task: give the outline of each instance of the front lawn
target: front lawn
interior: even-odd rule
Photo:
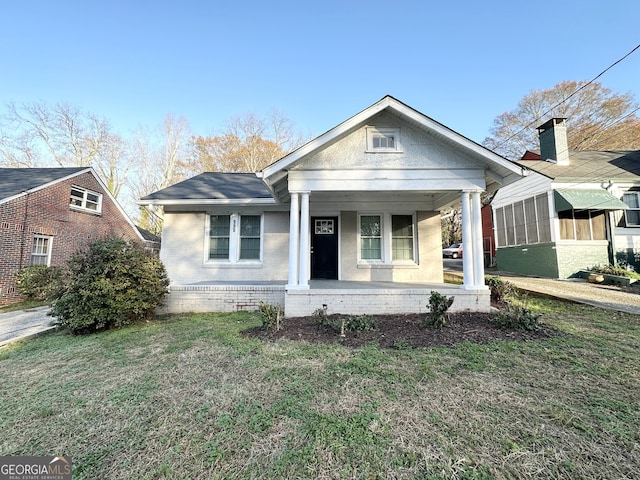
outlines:
[[[84,337],[53,333],[0,350],[0,455],[69,455],[74,463],[74,479],[211,479],[343,479],[633,478],[640,468],[640,317],[545,299],[530,298],[529,307],[544,313],[542,320],[564,334],[526,341],[498,340],[480,345],[467,342],[450,347],[412,348],[408,342],[387,350],[373,344],[358,348],[285,339],[270,341],[247,337],[240,332],[260,324],[255,313],[174,315],[155,322]]]

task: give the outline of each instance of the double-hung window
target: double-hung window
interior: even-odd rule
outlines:
[[[234,263],[244,261],[254,262],[262,260],[262,215],[234,214],[225,215],[209,215],[208,252],[207,261],[221,261]]]
[[[360,231],[361,253],[361,259],[366,260],[382,260],[382,215],[362,215],[360,218]]]
[[[623,201],[629,208],[624,211],[625,221],[627,227],[640,227],[640,192],[631,191],[623,194]]]
[[[90,191],[81,187],[73,186],[72,185],[70,195],[70,204],[71,208],[86,210],[96,213],[100,213],[102,204],[102,195],[98,193]]]
[[[35,235],[34,234],[30,259],[30,265],[42,265],[49,266],[50,264],[51,256],[52,236]]]
[[[413,249],[414,245],[413,224],[413,215],[391,215],[392,231],[392,260],[414,260]]]
[[[411,262],[415,261],[415,227],[414,216],[410,214],[396,215],[388,214],[360,214],[359,219],[359,239],[360,261],[366,263],[376,263]]]

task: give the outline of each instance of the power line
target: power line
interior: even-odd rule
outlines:
[[[640,49],[640,43],[629,52],[610,65],[588,82],[578,88],[572,93],[564,99],[559,102],[531,122],[499,144],[492,149],[494,150],[500,147],[521,133],[537,123],[548,114],[561,105],[565,103],[574,96],[585,88],[593,83],[604,74],[612,68],[623,61],[637,50]]]

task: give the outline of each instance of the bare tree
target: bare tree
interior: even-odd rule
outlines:
[[[190,152],[188,146],[190,134],[190,128],[185,118],[167,115],[161,125],[152,130],[139,128],[135,133],[135,137],[132,143],[130,153],[136,165],[135,178],[131,186],[132,196],[136,199],[185,179],[189,174],[188,168]],[[154,233],[160,232],[163,215],[162,209],[143,208],[140,212],[140,226]]]
[[[93,166],[105,181],[110,192],[117,198],[126,180],[127,173],[131,166],[129,158],[125,155],[123,138],[113,132],[108,121],[93,114],[81,112],[78,108],[62,103],[51,105],[41,102],[21,105],[13,103],[7,104],[7,113],[0,118],[0,165],[16,167],[57,166]]]
[[[195,173],[205,171],[256,172],[277,160],[300,145],[304,142],[303,136],[295,129],[290,121],[279,111],[273,110],[265,119],[252,114],[233,117],[227,123],[225,132],[221,135],[210,137],[197,136],[191,139],[193,155],[191,169]]]
[[[520,101],[515,109],[501,114],[494,120],[491,135],[484,140],[483,145],[510,159],[519,159],[525,151],[539,148],[536,127],[553,117],[567,117],[569,148],[573,150],[606,150],[610,149],[629,150],[640,148],[640,119],[635,113],[640,109],[631,94],[615,94],[609,89],[596,82],[576,81],[564,81],[549,89],[532,91]]]

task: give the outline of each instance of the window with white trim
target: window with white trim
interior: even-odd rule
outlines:
[[[49,266],[51,258],[51,249],[53,237],[40,235],[35,235],[34,234],[30,259],[30,265],[42,265]]]
[[[392,227],[392,260],[414,260],[413,250],[414,246],[413,223],[413,215],[392,215],[391,219]]]
[[[366,260],[382,260],[382,215],[360,215],[360,245],[361,259]]]
[[[640,227],[640,192],[630,191],[623,194],[623,201],[629,208],[624,211],[625,223],[627,227]]]
[[[262,258],[262,241],[263,237],[262,224],[262,215],[248,215],[235,213],[227,215],[210,215],[208,219],[207,252],[207,261],[217,261],[234,263],[239,262],[259,262]]]
[[[415,216],[411,214],[359,214],[359,260],[363,263],[403,263],[415,261]]]
[[[82,187],[72,186],[70,194],[70,207],[72,208],[86,210],[96,213],[100,213],[102,204],[102,195],[83,188]]]
[[[551,235],[547,194],[541,194],[495,209],[495,228],[498,247],[551,242]]]
[[[388,153],[401,152],[400,135],[400,128],[369,127],[366,129],[367,143],[367,152],[378,153]]]

